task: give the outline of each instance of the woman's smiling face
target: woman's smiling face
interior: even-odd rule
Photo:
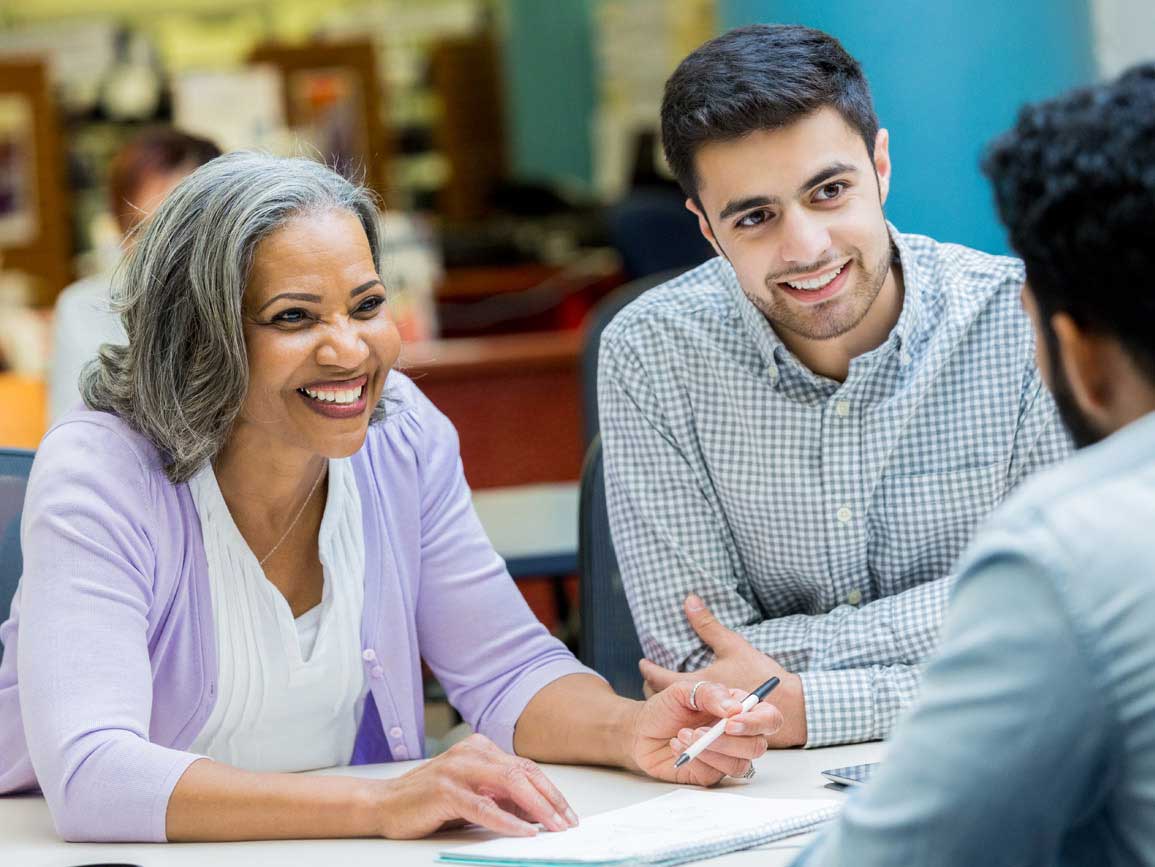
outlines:
[[[364,229],[355,214],[342,210],[328,210],[295,217],[260,242],[256,247],[244,300],[246,350],[249,367],[249,386],[236,427],[248,426],[244,434],[332,458],[350,456],[362,446],[372,413],[400,350],[400,338],[386,306],[386,297]]]

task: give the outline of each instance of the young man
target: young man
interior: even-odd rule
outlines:
[[[1030,324],[1017,303],[1024,276],[1020,262],[897,232],[883,217],[891,170],[887,131],[879,128],[862,70],[833,37],[798,26],[755,26],[732,31],[698,48],[667,82],[661,117],[666,156],[718,258],[646,294],[618,317],[603,335],[599,388],[609,508],[616,550],[645,654],[644,675],[657,688],[678,675],[657,665],[750,688],[775,673],[785,681],[774,697],[788,720],[774,746],[823,745],[883,737],[918,687],[919,665],[935,644],[949,586],[948,571],[979,522],[1023,477],[1068,453],[1069,445],[1037,373]],[[708,635],[712,620],[702,601],[739,637],[724,648],[710,646],[682,616],[683,599],[694,626]]]
[[[1027,263],[1023,299],[1040,337],[1039,362],[1068,429],[1080,446],[1103,441],[1028,484],[981,532],[962,563],[939,653],[927,671],[921,698],[898,730],[879,774],[848,802],[843,818],[801,859],[807,864],[922,864],[949,865],[1155,864],[1155,548],[1150,527],[1155,510],[1155,120],[1154,63],[1125,74],[1117,81],[1024,109],[1014,130],[995,144],[985,164],[1014,247]]]

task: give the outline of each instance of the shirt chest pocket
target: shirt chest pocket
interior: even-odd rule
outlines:
[[[872,571],[879,583],[879,595],[889,595],[948,574],[979,524],[1003,497],[1007,469],[1001,462],[984,466],[944,472],[881,478],[868,515],[869,548]]]

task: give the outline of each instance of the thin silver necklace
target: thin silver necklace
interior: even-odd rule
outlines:
[[[259,566],[263,568],[266,561],[275,553],[291,532],[302,515],[305,508],[311,500],[321,481],[324,478],[327,467],[327,460],[323,465],[321,471],[313,485],[309,493],[289,525],[280,538],[268,553],[263,556],[259,561]]]

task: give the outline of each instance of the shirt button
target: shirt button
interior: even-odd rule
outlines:
[[[362,654],[362,659],[366,662],[372,662],[376,660],[376,656],[375,651],[371,648],[366,648]]]
[[[844,524],[845,524],[850,522],[853,516],[851,509],[844,505],[843,507],[839,508],[836,514],[837,520]]]
[[[835,407],[836,413],[839,417],[844,418],[848,417],[850,413],[850,403],[846,400],[837,400]]]
[[[393,726],[389,731],[389,736],[394,739],[399,739],[403,736],[403,732],[402,728],[398,726]]]
[[[384,673],[384,669],[379,665],[375,665],[370,671],[371,677],[377,679],[381,679]]]
[[[900,364],[903,366],[908,366],[911,362],[911,356],[906,351],[902,351],[899,357]]]
[[[407,749],[404,745],[398,745],[392,748],[392,753],[394,758],[400,760],[408,759],[409,753]]]
[[[862,592],[856,588],[848,592],[847,601],[850,605],[856,606],[860,604],[863,597]]]

